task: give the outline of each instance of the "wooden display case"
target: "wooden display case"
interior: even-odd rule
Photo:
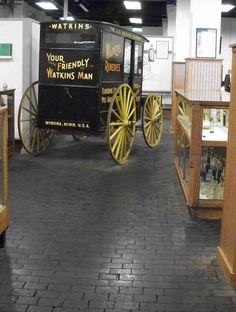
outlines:
[[[8,202],[8,146],[7,142],[8,134],[8,111],[7,107],[0,107],[0,120],[1,124],[0,135],[1,145],[2,147],[0,155],[0,165],[1,177],[0,182],[1,180],[0,201],[0,248],[4,246],[5,244],[5,234],[9,223]]]
[[[177,62],[173,63],[172,76],[173,74],[172,89],[172,101],[171,124],[171,130],[175,133],[177,125],[176,121],[178,113],[178,104],[176,99],[175,90],[178,89],[191,90],[195,92],[201,89],[203,93],[212,94],[221,90],[222,70],[222,59],[206,58],[186,58],[185,63],[181,62]]]
[[[10,155],[14,152],[15,148],[14,123],[14,105],[15,93],[15,89],[10,89],[4,90],[0,89],[0,106],[3,107],[5,106],[8,107],[8,152]]]
[[[210,219],[219,219],[221,215],[223,200],[225,165],[228,131],[228,120],[229,94],[218,91],[211,92],[204,90],[203,91],[191,90],[186,91],[182,90],[176,90],[177,102],[178,108],[176,122],[176,130],[174,134],[174,160],[177,171],[190,212],[196,217]]]
[[[226,164],[227,169],[225,179],[225,196],[223,208],[221,227],[221,233],[220,242],[217,253],[218,260],[226,276],[232,285],[236,286],[236,215],[235,202],[236,180],[235,170],[236,166],[236,142],[235,138],[236,128],[236,43],[232,47],[232,68],[231,91],[230,105],[229,122],[228,147],[227,151]]]

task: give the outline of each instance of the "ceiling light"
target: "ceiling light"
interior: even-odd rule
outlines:
[[[130,23],[137,24],[142,24],[142,19],[140,18],[129,18]]]
[[[81,2],[79,5],[85,12],[89,12],[89,11]]]
[[[126,8],[126,9],[131,10],[141,10],[141,3],[138,1],[125,1],[123,2]]]
[[[141,32],[144,30],[142,28],[138,27],[133,27],[132,30],[134,32]]]
[[[221,12],[228,12],[234,8],[236,6],[229,4],[222,4],[221,7]]]
[[[66,17],[60,17],[60,20],[73,21],[75,20],[73,16],[70,16]]]
[[[42,9],[47,10],[58,10],[58,8],[51,2],[45,1],[43,2],[36,2],[36,5],[40,6]]]

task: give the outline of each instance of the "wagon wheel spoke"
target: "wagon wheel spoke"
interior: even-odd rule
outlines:
[[[162,135],[163,129],[163,114],[161,104],[161,99],[155,94],[150,94],[147,98],[144,104],[143,110],[142,121],[142,127],[144,138],[146,142],[149,147],[156,147],[159,143]]]
[[[112,146],[112,150],[115,154],[117,158],[118,157],[118,153],[119,153],[120,146],[122,135],[121,131],[120,130]]]
[[[116,104],[116,108],[118,111],[119,118],[122,119],[122,113],[123,115],[122,107],[119,96],[118,95],[115,99]]]
[[[128,133],[129,133],[131,137],[134,137],[135,133],[134,133],[132,128],[128,127],[126,128]]]
[[[26,96],[31,105],[31,109],[34,111],[34,115],[37,115],[38,114],[38,110],[35,106],[35,105],[30,97],[30,96],[32,96],[27,94]]]
[[[32,118],[21,119],[20,122],[32,122],[35,118],[32,117]]]
[[[112,110],[112,114],[114,114],[121,122],[123,125],[123,120],[121,116],[113,109]]]
[[[136,107],[133,92],[131,88],[128,84],[123,84],[118,87],[111,100],[108,113],[107,124],[107,138],[109,150],[111,155],[115,162],[120,165],[124,164],[127,160],[133,144],[135,134],[136,122]]]
[[[35,155],[42,153],[48,146],[53,136],[53,131],[49,129],[43,129],[39,128],[38,121],[38,82],[35,82],[29,86],[24,93],[20,103],[18,117],[18,129],[20,138],[22,145],[26,151],[30,154]]]
[[[133,99],[133,95],[132,92],[130,92],[128,93],[127,104],[126,111],[128,115],[128,113],[132,104]]]
[[[131,117],[136,111],[136,107],[132,107],[134,108],[130,111],[132,112],[129,112],[128,119],[129,121]]]
[[[30,116],[34,116],[30,118],[33,119],[34,118],[38,115],[34,112],[30,111],[31,110],[27,108],[23,106],[22,105],[22,110],[25,110],[23,111],[28,112]]]
[[[110,140],[114,140],[112,139],[116,137],[114,136],[117,136],[120,132],[122,130],[122,126],[124,125],[120,126],[111,134],[110,139]]]
[[[121,122],[113,122],[109,125],[116,127],[121,126],[123,126],[123,123]]]

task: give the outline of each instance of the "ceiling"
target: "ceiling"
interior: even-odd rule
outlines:
[[[223,18],[224,17],[227,17],[236,18],[236,0],[222,0],[222,3],[225,4],[231,4],[235,5],[235,8],[230,11],[226,13],[222,13]]]
[[[177,0],[141,0],[142,10],[140,11],[128,10],[124,7],[123,0],[68,0],[68,15],[72,15],[76,19],[88,19],[108,22],[124,26],[130,26],[129,17],[141,17],[143,22],[141,26],[147,26],[162,27],[162,19],[167,19],[167,5],[176,5]],[[64,0],[49,0],[56,4],[59,8],[59,10],[53,11],[47,11],[48,17],[58,20],[63,14]],[[236,18],[236,8],[227,13],[222,13],[222,17],[227,17]],[[28,4],[38,9],[40,9],[35,3],[40,0],[25,0]],[[222,3],[233,4],[236,6],[236,0],[222,0]],[[0,0],[0,4],[7,3],[15,3],[20,1],[8,0]],[[80,6],[81,3],[89,10],[86,13]]]
[[[162,26],[162,19],[167,18],[167,12],[166,8],[167,4],[175,5],[177,0],[141,0],[142,10],[140,11],[128,10],[124,7],[123,0],[68,0],[68,11],[74,18],[79,19],[89,19],[108,22],[121,25],[122,26],[130,26],[129,17],[142,17],[142,26],[155,26],[157,27]],[[64,0],[54,0],[53,2],[60,7],[60,11],[53,11],[46,14],[55,19],[59,19],[59,17],[63,16],[63,10]],[[90,12],[85,12],[80,6],[81,2]],[[39,0],[27,0],[29,4],[33,5]]]

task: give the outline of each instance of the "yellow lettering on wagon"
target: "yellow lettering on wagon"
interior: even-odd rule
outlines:
[[[105,71],[108,72],[120,72],[121,70],[121,66],[120,64],[110,63],[106,60],[105,63]]]
[[[76,77],[80,80],[93,80],[93,73],[88,73],[80,72],[79,70],[78,75],[78,77]]]
[[[122,51],[121,46],[120,44],[116,44],[112,46],[110,43],[106,43],[106,49],[105,51],[106,55],[106,59],[108,59],[112,57],[113,56],[118,56],[121,52]]]
[[[47,73],[47,78],[52,79],[59,79],[63,80],[65,79],[74,80],[75,78],[75,73],[73,72],[57,72],[55,71],[50,67],[46,69]]]
[[[83,30],[83,29],[87,30],[93,27],[92,26],[92,25],[88,23],[71,23],[65,22],[63,23],[53,23],[49,25],[49,29],[50,28],[54,30],[60,30],[64,29],[75,30]]]
[[[59,121],[45,121],[45,125],[58,126],[62,126],[62,123]]]

